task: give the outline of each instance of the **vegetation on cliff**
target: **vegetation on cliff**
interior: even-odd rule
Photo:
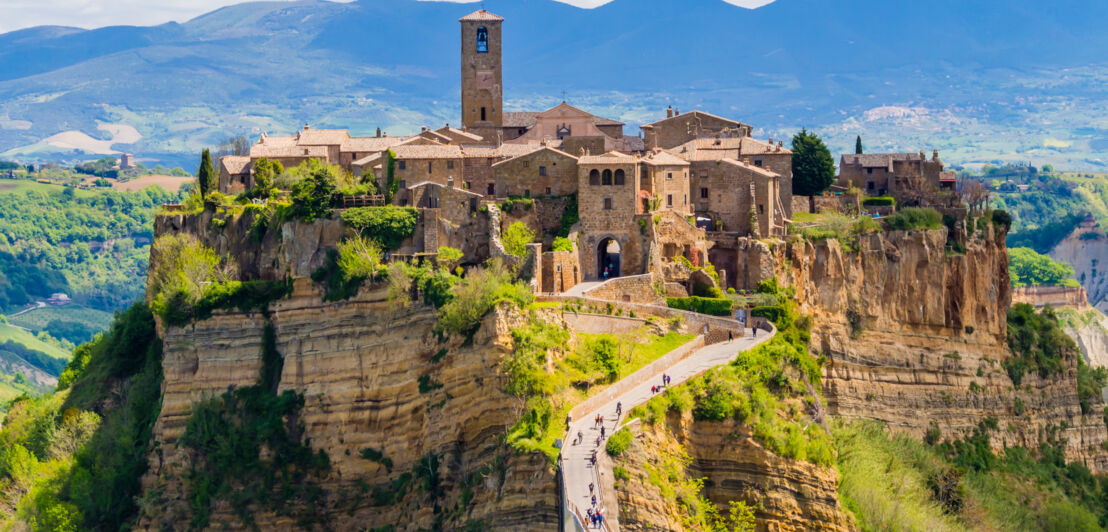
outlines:
[[[11,523],[18,522],[33,530],[123,529],[134,518],[141,489],[139,479],[146,470],[152,425],[160,410],[161,364],[161,343],[155,335],[153,315],[144,305],[138,304],[118,315],[110,330],[93,341],[80,347],[64,372],[57,394],[35,399],[25,398],[16,402],[0,437],[0,498]]]
[[[1013,287],[1036,286],[1066,286],[1076,287],[1080,284],[1074,279],[1074,268],[1067,263],[1055,261],[1049,256],[1040,254],[1031,248],[1008,248],[1010,280]]]
[[[996,428],[994,420],[984,423],[972,434],[962,440],[939,443],[940,435],[934,434],[930,445],[903,434],[890,433],[881,423],[874,421],[837,422],[833,430],[839,452],[840,500],[852,512],[863,530],[1099,530],[1108,523],[1108,476],[1095,477],[1081,464],[1064,462],[1061,444],[1052,434],[1046,434],[1037,449],[1009,448],[997,454],[991,450],[988,433]]]

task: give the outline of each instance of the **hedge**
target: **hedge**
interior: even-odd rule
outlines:
[[[398,249],[402,244],[404,240],[414,234],[418,219],[418,211],[411,207],[383,206],[385,207],[362,207],[348,209],[342,212],[341,217],[346,224],[358,230],[365,236],[373,239],[386,249]]]
[[[772,306],[760,306],[752,309],[751,314],[754,317],[762,317],[776,323],[780,317],[784,313],[784,309],[778,305]]]
[[[865,206],[891,206],[895,205],[895,198],[888,196],[879,196],[877,197],[869,197],[863,200],[862,204]]]
[[[667,306],[676,309],[689,311],[716,316],[731,316],[732,310],[732,300],[724,298],[709,298],[692,296],[694,297],[672,298],[666,297]]]

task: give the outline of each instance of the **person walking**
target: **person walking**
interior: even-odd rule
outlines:
[[[729,330],[728,333],[728,343],[732,343],[733,339],[733,332]]]
[[[652,385],[651,390],[652,395],[657,393],[657,387],[656,385]]]
[[[583,433],[580,431],[578,431],[577,436],[577,441],[575,445],[583,442]]]
[[[605,435],[605,427],[603,426],[601,426],[600,431],[601,437],[602,439]]]
[[[594,483],[590,482],[588,487],[589,487],[590,494],[592,494],[594,490]]]
[[[757,338],[757,327],[755,326],[753,327],[752,328],[752,333],[753,337]]]
[[[622,404],[621,402],[617,402],[616,409],[616,413],[618,418],[622,413]]]

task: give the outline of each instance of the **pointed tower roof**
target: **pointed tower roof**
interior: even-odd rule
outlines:
[[[460,22],[465,21],[504,21],[504,18],[489,12],[483,9],[481,9],[459,19]]]

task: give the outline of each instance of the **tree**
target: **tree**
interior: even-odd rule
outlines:
[[[971,212],[976,210],[982,206],[989,197],[989,193],[984,184],[979,181],[971,179],[963,179],[958,184],[958,194],[962,201],[970,208]]]
[[[215,172],[212,162],[210,150],[205,148],[202,153],[201,163],[197,173],[200,194],[204,196],[212,191],[212,185],[218,183],[218,176]]]
[[[510,254],[520,258],[524,258],[526,253],[526,245],[534,241],[536,233],[525,224],[518,221],[514,223],[503,233],[502,240],[505,250]]]
[[[863,149],[862,140],[859,134],[856,139],[855,153],[858,154],[862,154],[864,153]]]
[[[261,158],[254,165],[254,182],[253,195],[260,197],[267,196],[274,187],[275,180],[277,176],[284,172],[284,166],[278,161],[272,161],[266,158]]]
[[[1014,287],[1043,285],[1048,286],[1077,286],[1077,281],[1073,279],[1074,271],[1071,265],[1064,262],[1054,261],[1051,257],[1040,254],[1029,248],[1010,248],[1009,253],[1011,282]]]
[[[221,144],[217,152],[218,157],[230,155],[241,156],[249,155],[250,149],[250,142],[244,135],[238,135],[226,138]]]
[[[831,185],[834,179],[835,171],[834,161],[827,146],[817,135],[807,132],[806,128],[793,137],[792,144],[793,195],[812,196],[819,195]]]
[[[337,180],[332,167],[325,165],[319,165],[311,168],[308,175],[293,184],[291,194],[293,206],[293,215],[305,222],[311,223],[318,218],[326,218],[331,216],[332,212],[331,206],[336,189]]]

